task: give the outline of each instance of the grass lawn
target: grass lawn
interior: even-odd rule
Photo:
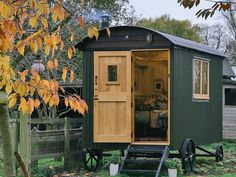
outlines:
[[[182,176],[182,177],[186,176],[197,177],[207,176],[208,177],[236,177],[236,141],[227,141],[229,140],[221,142],[224,148],[224,161],[222,162],[215,162],[215,159],[211,157],[198,157],[195,172],[196,173],[192,174]],[[50,177],[56,174],[61,174],[63,171],[63,161],[56,161],[53,159],[46,159],[44,160],[40,160],[37,167],[32,168],[31,175],[31,177]],[[84,171],[86,170],[81,169],[81,171],[75,170],[70,173],[79,174],[76,176],[85,176],[104,177],[108,177],[109,175],[108,167],[110,162],[113,160],[112,157],[104,157],[103,162],[103,164],[100,170],[96,172],[91,173]],[[208,149],[208,150],[215,151],[216,144],[212,144],[204,147]],[[167,169],[165,168],[164,167],[162,176],[164,177],[167,176]],[[2,153],[0,148],[0,164],[2,167]],[[126,177],[128,176],[124,174],[120,174],[115,177]],[[0,172],[0,176],[3,176],[2,171],[1,169]],[[112,153],[116,153],[118,152],[114,152]]]

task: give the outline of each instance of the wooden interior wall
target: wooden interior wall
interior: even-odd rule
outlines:
[[[144,62],[140,62],[136,60],[135,70],[136,82],[137,85],[135,90],[135,94],[140,96],[145,95],[145,96],[150,95],[157,95],[161,93],[160,91],[155,91],[154,88],[154,82],[157,81],[161,81],[163,84],[163,88],[167,93],[168,91],[168,60],[167,55],[169,54],[165,51],[158,51],[157,52],[161,52],[164,54],[160,56],[157,56],[159,55],[153,57],[150,61]]]

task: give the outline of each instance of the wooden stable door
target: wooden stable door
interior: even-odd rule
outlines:
[[[116,143],[127,142],[127,143],[131,142],[131,53],[124,51],[110,51],[108,52],[95,52],[94,55],[94,142],[105,142],[109,143],[111,142]]]

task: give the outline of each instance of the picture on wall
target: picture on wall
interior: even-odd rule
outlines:
[[[163,81],[161,80],[154,80],[153,87],[155,92],[159,92],[163,90]]]

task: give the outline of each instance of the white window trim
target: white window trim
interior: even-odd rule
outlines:
[[[204,100],[209,100],[210,98],[210,92],[209,94],[210,90],[210,85],[209,87],[210,81],[210,60],[208,59],[203,58],[199,57],[194,57],[193,62],[193,84],[192,84],[193,86],[193,99]],[[207,94],[203,94],[202,91],[202,64],[203,62],[207,62],[208,64],[208,77],[207,75],[208,79],[206,80],[208,80],[207,87]],[[200,69],[200,94],[195,94],[194,92],[195,92],[194,88],[195,89],[195,62],[196,60],[200,61],[201,64]]]

